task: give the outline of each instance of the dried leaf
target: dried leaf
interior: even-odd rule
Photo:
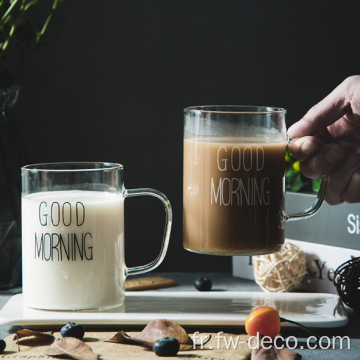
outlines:
[[[120,331],[111,338],[104,341],[108,342],[127,343],[129,344],[140,345],[148,347],[152,347],[156,341],[165,337],[170,337],[175,338],[179,341],[180,345],[180,350],[187,350],[193,348],[193,342],[184,329],[176,322],[172,320],[156,319],[150,322],[143,330],[141,333],[132,338],[124,332]],[[203,345],[207,343],[210,339],[210,336],[203,344]]]
[[[55,345],[55,340],[51,345],[43,350],[43,354],[50,356],[58,356],[66,354]]]
[[[105,340],[103,341],[107,342],[124,343],[138,345],[142,345],[148,347],[152,347],[153,343],[142,340],[136,339],[131,337],[123,331],[121,331],[117,333],[111,338]]]
[[[70,337],[60,339],[56,339],[52,345],[45,349],[44,349],[43,353],[46,355],[51,356],[68,355],[75,359],[80,360],[98,360],[100,355],[95,354],[87,344],[80,340],[76,338]]]
[[[188,335],[184,329],[176,322],[172,320],[155,319],[146,326],[141,333],[136,336],[135,335],[135,339],[141,340],[149,342],[154,343],[158,340],[164,337],[169,337],[176,338],[180,344],[185,344],[192,345],[193,343],[192,339]]]
[[[41,333],[43,332],[34,331],[26,329],[22,329],[17,331],[15,336],[14,339],[15,340],[27,337],[31,337],[32,336],[40,338],[49,338],[54,339],[53,332],[51,332],[53,331]]]
[[[51,332],[46,332],[44,333],[30,330],[26,329],[22,329],[17,331],[13,339],[17,341],[18,351],[20,351],[20,344],[30,346],[35,346],[46,345],[54,339],[54,337]]]

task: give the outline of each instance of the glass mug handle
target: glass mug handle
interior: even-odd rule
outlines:
[[[308,209],[302,212],[293,214],[285,214],[284,212],[284,220],[287,221],[295,221],[304,219],[309,218],[316,214],[320,209],[323,204],[325,197],[328,184],[329,180],[322,179],[318,195],[313,205]],[[288,142],[289,142],[296,139],[292,138],[288,137]]]
[[[148,272],[154,269],[160,265],[165,257],[168,248],[171,229],[172,223],[172,209],[171,205],[169,201],[165,195],[159,191],[153,189],[145,188],[140,188],[138,189],[124,190],[124,198],[138,196],[152,196],[158,198],[164,204],[166,217],[165,224],[165,228],[163,238],[162,246],[159,254],[156,259],[149,263],[145,265],[141,266],[126,268],[125,273],[126,276],[131,275],[136,275]]]
[[[311,208],[308,209],[302,212],[293,214],[283,214],[285,221],[295,221],[304,219],[309,218],[316,214],[320,209],[324,201],[329,180],[322,179],[322,180],[317,198]]]

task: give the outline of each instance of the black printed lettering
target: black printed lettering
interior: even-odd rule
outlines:
[[[47,226],[47,214],[42,215],[44,216],[46,220],[45,219],[45,223],[43,223],[41,217],[42,217],[41,212],[42,203],[43,205],[44,203],[46,208],[47,207],[47,203],[43,201],[42,201],[39,206],[39,216],[40,224],[43,226]]]
[[[61,261],[63,260],[62,255],[62,249],[64,249],[64,251],[66,255],[65,255],[68,261],[70,260],[70,252],[66,250],[66,247],[63,239],[61,233],[60,236],[60,251]],[[68,240],[67,249],[70,250],[69,247],[69,237]]]
[[[59,261],[59,251],[58,247],[60,242],[59,239],[59,235],[55,233],[54,233],[51,235],[52,239],[51,243],[52,241],[51,258],[53,261],[54,252],[54,248],[57,252],[57,258],[58,256],[57,260]],[[54,245],[54,236],[58,237],[57,238],[57,242],[55,247]]]
[[[60,222],[60,204],[57,202],[53,202],[51,206],[51,219],[53,226],[58,226]],[[54,218],[54,204],[57,204],[58,209],[57,211],[58,217],[57,222],[55,225]]]
[[[39,248],[37,237],[37,235],[35,232],[35,260],[37,255],[39,259],[40,258],[40,254],[42,254],[42,260],[44,257],[44,243],[43,234],[41,235],[40,246]]]
[[[77,222],[77,226],[80,226],[84,224],[85,220],[85,207],[82,202],[77,202],[76,205],[76,214]],[[82,221],[83,222],[79,223],[79,205],[81,205],[82,209]]]
[[[322,275],[322,271],[324,268],[326,262],[325,261],[322,265],[322,267],[320,267],[320,263],[318,259],[316,259],[314,260],[317,265],[317,266],[319,270],[319,275],[318,279],[323,279]]]
[[[93,247],[88,247],[88,249],[90,249],[91,254],[89,259],[87,256],[86,249],[86,236],[89,235],[90,237],[90,239],[92,239],[92,235],[90,233],[86,233],[84,237],[84,246],[85,258],[88,260],[93,260],[93,253],[92,251]]]
[[[43,239],[44,237],[43,246],[43,250],[44,258],[47,262],[48,261],[51,259],[51,247],[52,247],[51,243],[52,243],[51,239],[51,235],[49,233],[45,233]],[[49,241],[49,256],[47,259],[46,254],[46,239],[48,235]]]
[[[71,204],[69,202],[65,202],[63,205],[62,214],[63,212],[63,223],[65,226],[69,226],[71,225],[72,213]],[[68,204],[69,206],[69,221],[67,224],[65,221],[65,205]]]
[[[84,246],[83,237],[82,235],[81,248],[80,250],[80,246],[75,233],[74,234],[74,259],[76,262],[76,247],[77,247],[81,260],[83,260],[83,250],[84,252],[83,248]]]

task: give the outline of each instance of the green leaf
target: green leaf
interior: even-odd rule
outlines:
[[[301,175],[302,174],[298,173],[291,185],[291,191],[296,192],[302,189],[303,185],[303,183],[301,179]]]
[[[288,168],[285,173],[285,177],[287,178],[287,181],[291,182],[293,177],[299,174],[295,169],[294,170],[292,166]]]
[[[32,6],[39,2],[39,0],[31,0],[30,2],[26,4],[25,8],[25,12],[26,11]]]
[[[320,187],[322,179],[312,179],[312,190],[317,193],[319,192]]]
[[[21,288],[19,289],[18,289],[12,292],[12,295],[14,295],[22,293],[22,288]]]
[[[3,24],[7,22],[12,16],[12,12],[16,9],[16,5],[19,0],[14,0],[10,2],[10,5],[4,13],[1,18],[0,21]]]
[[[287,147],[286,152],[286,161],[289,162],[294,161],[295,159],[293,155],[289,150]]]
[[[286,163],[286,171],[287,171],[292,168],[292,163]]]
[[[36,43],[38,43],[41,37],[41,30],[38,30],[40,29],[36,26],[34,26],[34,30],[36,39]]]

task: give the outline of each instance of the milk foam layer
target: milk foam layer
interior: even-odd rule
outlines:
[[[124,299],[125,266],[124,261],[124,200],[122,195],[95,191],[51,191],[22,196],[22,228],[23,284],[24,302],[26,306],[43,309],[68,310],[100,308],[120,305]]]
[[[215,121],[208,124],[196,123],[189,122],[185,128],[185,139],[201,139],[211,141],[214,139],[224,138],[226,142],[231,141],[230,133],[235,139],[241,138],[254,143],[264,140],[274,142],[283,142],[286,135],[274,127],[270,128],[249,124],[245,122],[233,123],[219,121]]]

